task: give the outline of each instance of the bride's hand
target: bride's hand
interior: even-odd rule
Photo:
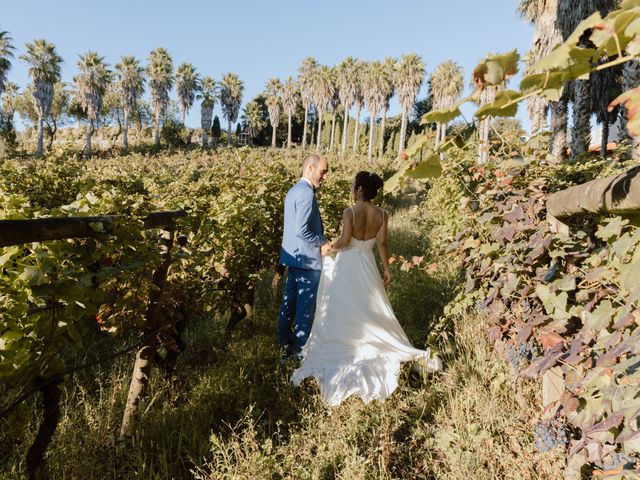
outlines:
[[[392,278],[392,276],[389,270],[385,270],[383,280],[383,284],[385,288],[389,286],[391,282]]]
[[[329,243],[327,243],[321,246],[321,255],[324,256],[331,254],[333,249],[331,244]]]

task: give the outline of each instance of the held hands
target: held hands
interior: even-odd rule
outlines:
[[[388,269],[384,271],[383,284],[386,289],[390,284],[392,280],[392,276],[389,270]]]
[[[333,253],[333,249],[331,244],[329,243],[324,243],[320,248],[321,251],[320,252],[322,256],[326,256],[331,254]]]

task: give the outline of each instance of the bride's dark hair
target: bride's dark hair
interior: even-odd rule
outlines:
[[[365,171],[361,171],[356,174],[354,186],[356,190],[358,187],[362,187],[363,196],[366,200],[370,200],[376,197],[378,190],[383,187],[384,183],[381,177],[376,174],[372,172]]]

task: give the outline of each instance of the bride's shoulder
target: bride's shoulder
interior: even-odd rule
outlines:
[[[347,206],[343,211],[343,216],[351,216],[355,214],[355,211],[353,206]]]

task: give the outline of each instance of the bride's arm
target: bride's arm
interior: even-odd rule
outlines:
[[[338,250],[343,249],[349,245],[351,241],[353,226],[351,220],[352,220],[352,216],[349,208],[346,208],[343,213],[343,222],[341,234],[339,238],[332,244],[332,250]]]
[[[383,266],[384,272],[383,282],[385,287],[389,285],[391,281],[391,274],[389,266],[389,258],[387,242],[388,215],[383,211],[383,221],[378,237],[377,243],[380,254],[380,258]]]

